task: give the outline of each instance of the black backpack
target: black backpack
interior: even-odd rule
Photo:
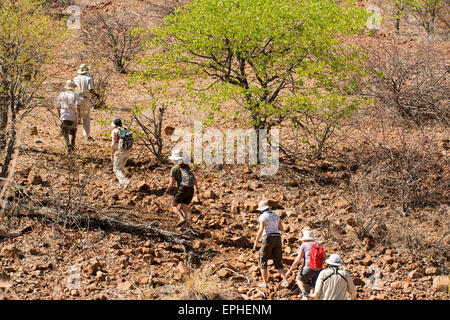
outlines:
[[[323,281],[323,283],[330,278],[335,275],[339,275],[340,276],[347,282],[347,280],[343,275],[338,272],[339,270],[339,268],[333,268],[334,270],[334,272],[326,277]]]
[[[119,134],[119,148],[123,149],[124,150],[129,150],[132,148],[133,144],[133,137],[132,132],[131,132],[126,128],[122,127],[118,129],[120,130]]]

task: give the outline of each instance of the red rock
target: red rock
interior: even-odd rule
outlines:
[[[450,285],[449,276],[444,275],[438,276],[437,276],[433,278],[433,282],[432,287],[434,291],[441,292],[439,291],[444,292],[450,293]]]
[[[242,294],[247,292],[248,290],[248,288],[243,286],[241,286],[237,288],[238,292]]]
[[[147,263],[151,264],[153,262],[154,258],[153,256],[149,254],[144,254],[142,258],[145,263]]]
[[[365,282],[362,279],[358,278],[354,278],[353,281],[354,285],[357,286],[363,286],[361,287],[365,286]]]
[[[370,257],[366,257],[366,258],[360,261],[360,264],[366,266],[368,266],[372,264],[373,262],[373,261]]]
[[[98,271],[101,271],[102,267],[102,266],[99,261],[95,258],[94,258],[89,261],[89,265],[87,267],[87,271],[89,275],[96,275]]]
[[[216,199],[217,197],[217,195],[211,190],[209,189],[204,192],[203,191],[202,198],[207,199]]]
[[[422,274],[421,270],[414,270],[408,273],[408,278],[411,279],[417,279],[423,277],[423,272]]]
[[[170,126],[168,126],[164,128],[164,132],[166,136],[171,136],[175,130],[175,128]]]
[[[428,275],[433,275],[437,274],[437,268],[433,267],[427,267],[425,271],[425,274]]]
[[[33,185],[38,185],[43,183],[41,176],[36,174],[32,172],[30,172],[30,174],[28,176],[28,184]]]
[[[221,270],[217,271],[217,275],[218,274],[220,278],[225,278],[229,276],[230,274],[230,272],[228,270],[223,268],[224,269],[219,269]]]
[[[33,248],[32,248],[28,251],[31,255],[39,256],[43,254],[37,249]]]
[[[279,291],[278,292],[278,296],[281,298],[285,298],[291,294],[291,290],[289,289],[283,289]]]
[[[80,295],[78,290],[77,289],[73,289],[70,291],[70,295],[76,297],[78,297]]]
[[[139,181],[136,185],[136,186],[139,191],[143,191],[143,192],[151,190],[150,189],[149,185],[144,181],[143,180]]]
[[[248,247],[251,245],[249,239],[245,236],[234,236],[236,237],[232,237],[230,240],[233,245],[239,247]]]
[[[7,289],[13,286],[12,285],[11,279],[6,273],[2,272],[1,274],[0,272],[0,288],[5,289]]]
[[[37,263],[33,265],[32,270],[35,271],[45,271],[51,269],[52,269],[53,266],[52,263],[41,264]]]
[[[252,201],[245,201],[243,205],[245,210],[248,212],[255,212],[258,207],[258,204],[256,202]]]
[[[132,287],[132,283],[128,281],[119,280],[117,283],[117,289],[120,291],[127,291]]]
[[[20,250],[16,247],[14,245],[10,244],[2,248],[1,253],[0,251],[0,256],[16,258],[16,257],[20,257],[22,254]]]
[[[106,279],[106,273],[100,272],[102,271],[98,271],[96,274],[96,279],[99,281],[105,281]]]
[[[177,269],[179,270],[181,274],[189,273],[190,271],[188,267],[182,262],[180,261],[178,264],[178,265]]]
[[[252,172],[251,168],[249,166],[245,166],[243,169],[242,173],[245,174],[251,174]]]
[[[394,261],[393,257],[389,255],[385,256],[384,255],[383,261],[387,263],[388,264],[392,264]]]
[[[38,134],[38,130],[37,126],[32,126],[34,127],[31,127],[29,132],[31,136],[39,135]]]

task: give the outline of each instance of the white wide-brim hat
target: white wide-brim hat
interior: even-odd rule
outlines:
[[[172,151],[172,153],[170,157],[169,155],[169,159],[173,161],[179,161],[184,159],[182,158],[184,157],[180,156],[180,150],[176,150]]]
[[[338,254],[331,254],[328,259],[325,260],[325,263],[330,264],[328,265],[340,266],[344,264],[344,263]]]
[[[309,230],[305,230],[304,229],[302,238],[298,239],[301,241],[317,240],[318,239],[313,236],[313,231]]]
[[[267,200],[264,200],[259,202],[257,210],[259,211],[263,211],[269,209],[270,209],[270,207]]]
[[[84,64],[82,64],[79,68],[77,72],[79,74],[84,74],[89,72],[90,71],[90,67]]]

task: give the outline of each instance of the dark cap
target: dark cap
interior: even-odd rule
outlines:
[[[118,119],[114,119],[112,123],[114,123],[112,124],[118,127],[121,127],[122,126],[122,122],[121,119],[117,118]]]

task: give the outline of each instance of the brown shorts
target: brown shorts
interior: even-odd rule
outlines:
[[[193,198],[194,194],[194,188],[192,187],[180,186],[180,187],[174,197],[173,202],[175,202],[177,204],[182,204],[189,205]]]
[[[281,235],[267,235],[263,236],[261,249],[260,250],[260,269],[267,269],[267,263],[269,259],[273,259],[274,265],[276,269],[283,269],[282,260],[282,252]]]

